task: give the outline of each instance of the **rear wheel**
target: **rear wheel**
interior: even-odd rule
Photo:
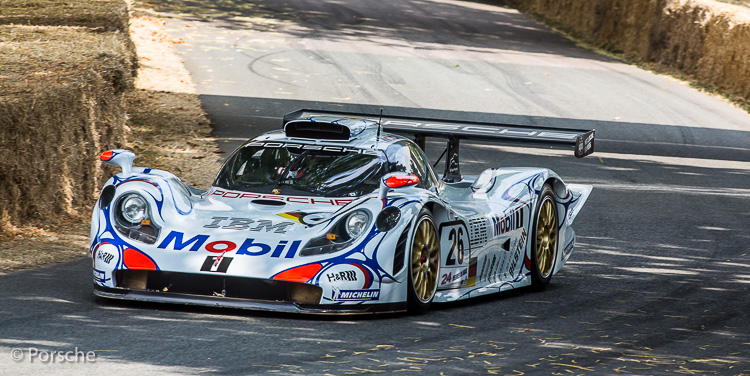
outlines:
[[[431,213],[428,209],[423,209],[417,218],[414,234],[412,240],[409,260],[410,264],[408,291],[408,306],[409,312],[419,314],[426,312],[435,295],[439,271],[440,257],[439,240]]]
[[[554,268],[557,255],[558,237],[559,233],[558,223],[557,208],[552,189],[547,183],[543,187],[536,209],[534,219],[534,232],[532,236],[532,247],[531,254],[532,268],[531,272],[533,288],[539,291],[544,290],[548,285],[551,279]]]

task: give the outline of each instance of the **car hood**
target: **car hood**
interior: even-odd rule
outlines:
[[[293,196],[253,193],[213,188],[199,196],[181,193],[174,194],[174,205],[155,205],[160,208],[157,221],[167,232],[175,230],[193,234],[203,233],[220,234],[234,238],[256,235],[281,239],[307,237],[321,231],[339,216],[349,212],[356,207],[366,207],[371,211],[378,211],[377,205],[366,204],[376,197],[343,198]],[[372,212],[373,217],[378,213]]]

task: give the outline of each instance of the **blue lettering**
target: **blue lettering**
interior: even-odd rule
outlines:
[[[190,251],[196,251],[205,243],[209,236],[207,235],[197,235],[183,243],[183,233],[175,231],[171,231],[157,248],[167,248],[174,239],[174,250],[181,250],[183,249],[192,243],[194,243],[190,249]]]
[[[301,241],[294,241],[290,247],[285,257],[286,258],[292,258],[296,255],[295,254],[301,243]]]
[[[240,255],[259,256],[271,253],[270,256],[276,258],[284,257],[287,258],[294,258],[302,242],[298,240],[294,241],[289,245],[287,240],[281,240],[275,247],[261,242],[256,242],[254,238],[246,238],[244,242],[238,248],[236,254]],[[209,239],[210,235],[197,235],[184,241],[185,234],[177,231],[171,231],[157,247],[163,249],[171,247],[176,250],[183,250],[187,248],[191,251],[197,251],[205,246],[207,251],[216,252],[211,246],[216,243],[229,247],[228,251],[232,251],[236,247],[235,243],[228,241],[221,241],[205,244]],[[225,249],[220,248],[218,252]]]
[[[274,250],[271,256],[276,258],[280,257],[283,251],[283,250],[287,243],[287,241],[280,241],[279,243]]]
[[[251,238],[247,238],[240,247],[237,252],[237,255],[243,255],[258,256],[263,255],[271,251],[271,247],[269,245],[262,243],[254,243],[255,240]],[[260,250],[252,252],[249,249],[257,246]]]

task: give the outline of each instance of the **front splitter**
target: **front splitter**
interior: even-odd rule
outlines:
[[[104,287],[94,284],[94,294],[100,297],[112,299],[159,303],[202,306],[224,308],[274,312],[295,313],[301,314],[344,315],[404,312],[407,307],[406,303],[390,303],[351,305],[312,305],[281,301],[268,301],[207,296],[155,291]]]

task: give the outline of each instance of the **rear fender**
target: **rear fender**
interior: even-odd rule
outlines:
[[[575,244],[576,237],[571,225],[591,192],[592,187],[587,185],[567,184],[556,174],[552,170],[541,168],[523,168],[519,169],[490,169],[483,173],[488,175],[489,179],[476,179],[485,187],[489,188],[487,194],[493,202],[499,203],[510,206],[523,205],[529,205],[531,214],[529,221],[529,228],[530,232],[534,225],[536,207],[545,184],[549,184],[552,188],[558,214],[558,249],[556,263],[554,269],[555,274],[561,268],[569,257]],[[529,236],[527,242],[527,258],[531,259],[532,245],[532,236]]]
[[[554,274],[561,269],[572,253],[576,240],[576,236],[572,224],[575,218],[580,211],[592,191],[593,187],[589,185],[570,184],[566,185],[560,179],[554,185],[557,204],[559,225],[559,233],[557,258],[554,270]]]

